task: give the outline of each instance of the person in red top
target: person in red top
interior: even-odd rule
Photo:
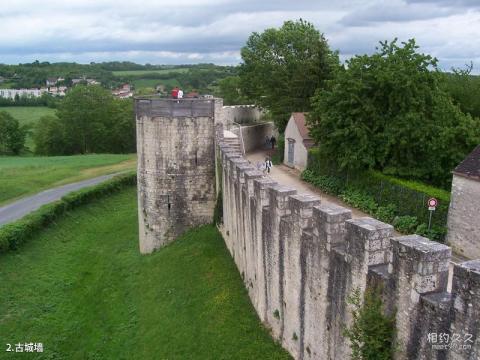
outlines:
[[[173,88],[171,92],[172,98],[177,99],[178,97],[179,88],[178,87],[174,87],[176,88]]]

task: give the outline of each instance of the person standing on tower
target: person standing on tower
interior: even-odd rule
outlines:
[[[174,87],[171,92],[171,95],[173,99],[177,99],[178,97],[179,88],[178,87]]]

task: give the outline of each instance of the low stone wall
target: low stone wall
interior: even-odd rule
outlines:
[[[223,116],[231,122],[232,121],[241,124],[256,122],[260,121],[261,117],[263,114],[263,110],[258,107],[254,105],[235,105],[233,106],[223,106]]]
[[[480,355],[480,338],[477,334],[480,311],[480,260],[454,265],[452,293],[446,291],[451,251],[449,247],[418,236],[392,237],[393,227],[371,218],[352,219],[350,210],[331,204],[321,202],[319,198],[297,193],[296,189],[279,184],[259,172],[238,152],[238,148],[224,141],[222,126],[217,124],[217,180],[222,186],[224,219],[223,230],[225,242],[240,272],[252,302],[262,322],[271,329],[272,335],[297,359],[347,359],[351,352],[348,342],[342,335],[343,329],[352,323],[351,308],[345,299],[355,289],[362,291],[374,285],[382,284],[385,307],[396,312],[396,359],[478,359]],[[450,345],[456,340],[456,348],[443,348],[448,335]]]
[[[267,135],[269,139],[273,135],[278,136],[273,122],[266,122],[268,123],[263,123],[248,125],[241,126],[242,135],[245,149],[245,152],[250,152],[254,150],[264,148],[266,140]],[[239,135],[239,126],[234,126],[230,129],[234,134]]]

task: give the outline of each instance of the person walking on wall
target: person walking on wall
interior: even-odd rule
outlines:
[[[178,92],[177,98],[179,99],[183,98],[184,93],[183,90],[179,89]]]
[[[274,149],[276,142],[276,138],[272,135],[270,139],[271,147],[273,149]]]
[[[271,171],[271,169],[273,165],[271,159],[267,157],[265,161],[265,169],[267,173],[270,173]]]

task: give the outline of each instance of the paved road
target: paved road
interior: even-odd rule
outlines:
[[[113,173],[74,183],[69,184],[46,190],[35,195],[27,197],[2,207],[0,207],[0,226],[19,219],[42,206],[60,199],[60,198],[69,193],[80,189],[98,184],[115,176],[121,173]]]

